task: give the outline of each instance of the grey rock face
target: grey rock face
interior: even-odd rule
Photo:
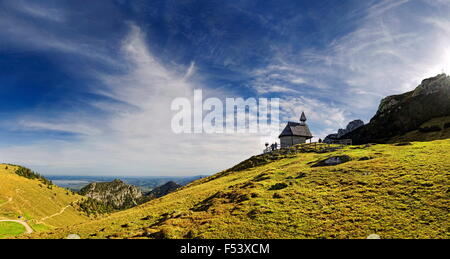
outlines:
[[[396,96],[398,95],[394,96],[390,96],[386,97],[385,98],[381,100],[378,110],[380,112],[384,112],[389,110],[393,107],[399,103],[400,96]]]
[[[351,161],[351,159],[350,157],[346,155],[341,155],[343,156],[336,156],[328,158],[324,160],[320,161],[312,166],[313,167],[320,167],[333,166],[345,163]]]
[[[344,135],[345,134],[346,134],[355,130],[362,126],[364,126],[364,122],[361,120],[355,120],[351,122],[347,125]],[[343,136],[342,134],[341,136]]]
[[[414,97],[422,95],[429,95],[437,93],[446,89],[450,88],[450,77],[445,74],[441,74],[436,77],[423,80],[421,84],[414,91],[412,95],[412,97]]]
[[[423,80],[421,84],[414,90],[403,94],[390,96],[383,99],[380,104],[378,111],[369,123],[341,137],[351,139],[354,144],[379,143],[384,143],[390,139],[397,136],[401,136],[411,131],[418,130],[422,124],[435,118],[445,117],[450,116],[450,77],[444,74],[435,77]],[[416,140],[421,142],[421,135],[417,135]],[[424,129],[426,131],[435,129]]]
[[[351,122],[350,122],[345,129],[340,129],[339,128],[338,133],[328,135],[324,140],[324,143],[330,143],[334,140],[336,140],[345,135],[363,126],[364,126],[364,122],[361,120],[355,120]]]
[[[123,209],[132,207],[140,204],[143,197],[143,193],[138,187],[126,184],[119,180],[115,180],[112,182],[108,182],[92,183],[88,185],[80,190],[80,194],[113,206],[116,209]]]

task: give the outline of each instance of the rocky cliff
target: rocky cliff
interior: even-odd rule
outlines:
[[[450,77],[445,74],[442,74],[432,78],[426,79],[414,90],[403,94],[390,96],[383,99],[380,104],[377,112],[370,122],[354,131],[339,137],[342,139],[352,139],[354,144],[362,144],[372,142],[381,143],[386,142],[393,138],[407,134],[409,132],[415,131],[422,132],[428,130],[421,126],[434,119],[450,117]],[[445,131],[445,125],[437,126],[433,126],[429,128],[436,131],[440,130]],[[412,140],[422,141],[423,134],[415,134]],[[437,134],[436,138],[442,135]]]
[[[111,182],[104,182],[92,183],[81,189],[78,194],[80,194],[100,202],[105,205],[111,207],[115,210],[120,210],[127,209],[166,195],[174,191],[182,186],[172,181],[167,182],[163,185],[157,187],[148,193],[143,193],[139,187],[127,184],[120,180],[115,180]]]
[[[364,122],[361,120],[354,120],[347,125],[345,129],[339,129],[337,133],[328,135],[324,140],[323,142],[326,143],[332,143],[334,139],[335,140],[336,140],[347,134],[352,132],[361,127],[364,126]]]
[[[125,209],[133,207],[140,204],[144,201],[144,196],[142,192],[138,187],[131,185],[126,184],[120,180],[115,180],[111,182],[106,182],[92,183],[88,185],[80,190],[80,194],[112,206],[115,209]]]

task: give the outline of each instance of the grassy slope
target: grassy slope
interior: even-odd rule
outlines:
[[[70,227],[35,234],[33,238],[61,238],[70,233],[77,233],[83,238],[138,238],[142,237],[165,238],[364,238],[373,233],[377,233],[383,238],[450,238],[450,139],[431,142],[417,142],[410,146],[382,145],[351,147],[325,154],[303,153],[281,159],[265,165],[238,172],[223,173],[197,181],[178,191],[135,208],[114,214],[107,218]],[[311,163],[334,155],[350,155],[352,162],[329,167],[311,167]],[[286,189],[272,190],[275,184],[286,184]],[[358,161],[363,157],[369,156],[370,160]]]
[[[25,227],[18,223],[14,222],[0,222],[0,239],[3,238],[8,238],[13,237],[17,235],[19,235],[25,232]]]
[[[55,186],[51,189],[37,180],[32,180],[19,176],[14,173],[17,167],[9,165],[0,164],[0,219],[17,219],[19,215],[24,217],[35,231],[47,230],[54,227],[60,227],[85,222],[88,218],[77,211],[74,207],[70,206],[72,202],[75,202],[82,198],[79,195],[73,194],[62,188]]]
[[[450,128],[445,128],[446,124],[450,123],[450,117],[442,117],[438,118],[434,118],[420,126],[421,128],[428,127],[438,127],[442,129],[441,131],[423,133],[418,130],[411,131],[401,136],[394,137],[387,141],[389,143],[394,143],[417,140],[428,141],[443,139],[450,139]]]

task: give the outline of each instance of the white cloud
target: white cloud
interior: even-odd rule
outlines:
[[[187,70],[185,75],[184,76],[184,80],[186,80],[190,78],[194,75],[196,71],[195,62],[191,62],[191,64]]]
[[[294,89],[283,86],[277,85],[273,85],[269,83],[265,84],[266,83],[262,83],[259,85],[257,85],[256,89],[258,94],[280,93],[298,93],[298,91]]]
[[[55,22],[65,22],[65,17],[63,10],[41,5],[35,2],[25,2],[21,0],[17,0],[9,1],[7,0],[4,4],[8,5],[20,12],[33,17],[47,20]]]
[[[369,7],[367,11],[368,15],[367,18],[369,18],[376,17],[377,18],[389,11],[409,2],[411,1],[409,0],[381,0]]]
[[[251,87],[255,90],[257,94],[261,95],[274,93],[291,94],[299,94],[298,87],[299,85],[303,85],[308,83],[308,79],[304,78],[305,71],[297,67],[285,63],[283,64],[269,65],[262,69],[257,69],[250,74],[253,78],[253,81],[251,83]]]
[[[367,8],[358,10],[350,16],[357,27],[351,32],[331,41],[326,48],[311,48],[303,50],[299,55],[294,53],[282,51],[267,68],[257,70],[256,88],[264,92],[269,87],[263,83],[270,73],[280,73],[285,83],[280,85],[296,91],[300,97],[314,98],[319,99],[323,102],[334,101],[329,105],[338,107],[343,113],[347,122],[358,118],[367,121],[373,116],[381,99],[388,95],[403,93],[416,87],[422,79],[437,75],[443,71],[450,74],[450,48],[448,44],[450,40],[450,21],[448,1],[435,2],[427,1],[422,2],[385,0],[376,2]],[[297,86],[289,84],[289,78],[302,77],[302,85]],[[327,114],[329,106],[318,107],[318,112]],[[418,13],[416,8],[421,8],[428,12]]]
[[[37,130],[35,131],[44,130],[58,131],[78,134],[89,135],[95,135],[100,133],[96,128],[85,124],[79,124],[71,122],[61,123],[52,123],[40,121],[34,121],[22,120],[24,121],[19,121],[18,125],[25,128],[29,130]]]
[[[430,24],[430,18],[424,18],[419,14],[403,16],[410,9],[404,5],[410,1],[385,1],[385,7],[376,6],[372,9],[381,11],[371,11],[369,16],[356,31],[334,43],[328,55],[332,57],[332,65],[340,70],[343,78],[347,83],[351,90],[360,89],[372,93],[374,97],[405,92],[412,89],[420,83],[421,79],[441,73],[441,69],[435,68],[443,63],[442,56],[446,51],[450,37],[449,33],[443,34]],[[449,15],[440,15],[437,11],[432,23],[442,29],[449,20]],[[374,99],[367,104],[374,106],[378,98]]]
[[[107,115],[102,117],[98,114],[88,115],[72,112],[68,113],[62,112],[52,120],[40,117],[20,119],[20,125],[29,130],[47,130],[77,133],[81,134],[76,141],[43,141],[23,146],[13,146],[0,149],[0,155],[4,161],[26,165],[39,170],[44,173],[66,173],[78,174],[93,173],[97,174],[162,175],[172,175],[213,173],[227,168],[247,158],[262,151],[264,139],[257,135],[245,134],[214,135],[198,134],[173,134],[171,128],[171,120],[174,113],[170,109],[171,101],[177,97],[191,96],[195,88],[202,88],[206,96],[227,96],[223,93],[209,89],[191,80],[194,70],[194,62],[183,74],[159,62],[148,49],[145,40],[145,35],[138,26],[131,25],[130,33],[123,42],[121,62],[125,61],[126,70],[118,75],[113,75],[97,73],[98,78],[105,87],[93,89],[94,93],[102,94],[119,102],[103,102],[98,100],[89,104],[103,110]]]
[[[80,56],[109,65],[117,65],[121,63],[112,57],[110,53],[106,53],[106,48],[100,48],[97,46],[101,41],[97,40],[91,41],[85,37],[73,36],[73,31],[71,31],[66,23],[66,13],[69,10],[49,3],[24,1],[22,0],[8,0],[1,3],[0,18],[0,36],[2,40],[2,44],[0,44],[0,50],[7,49],[35,50],[42,51],[49,51]],[[36,23],[28,18],[42,19],[44,22],[40,23]]]

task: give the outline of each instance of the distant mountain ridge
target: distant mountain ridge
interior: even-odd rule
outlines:
[[[417,141],[447,138],[449,136],[450,124],[442,123],[446,121],[450,115],[450,77],[445,74],[441,74],[435,77],[426,79],[414,90],[403,94],[390,96],[383,99],[380,104],[376,114],[369,123],[355,130],[340,137],[340,139],[352,139],[354,144],[379,143],[383,143],[388,142],[393,139],[401,139],[400,137],[410,132],[416,131],[416,134],[409,134],[408,141]],[[439,134],[430,135],[429,132],[439,132]],[[435,123],[431,125],[425,125],[433,120]]]
[[[324,141],[322,142],[331,144],[334,140],[337,140],[343,136],[350,133],[363,126],[364,126],[364,122],[363,121],[358,119],[351,122],[347,125],[345,129],[339,129],[337,133],[328,135],[324,140]]]
[[[98,176],[92,175],[88,176],[66,175],[46,175],[47,178],[53,181],[54,184],[71,190],[77,192],[90,183],[95,182],[110,182],[118,178],[125,183],[139,187],[143,193],[149,192],[155,188],[164,184],[171,181],[183,186],[191,182],[208,176],[206,175],[184,176],[131,176],[133,177],[125,176]]]
[[[176,190],[182,186],[172,181],[170,181],[165,184],[161,186],[157,187],[147,194],[148,197],[153,198],[158,198],[166,195]]]

